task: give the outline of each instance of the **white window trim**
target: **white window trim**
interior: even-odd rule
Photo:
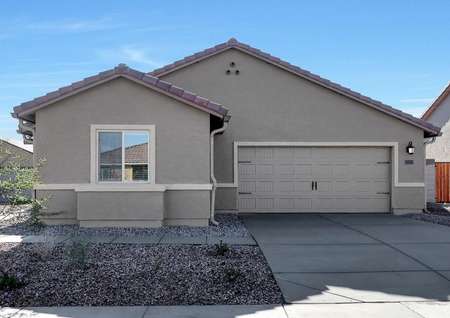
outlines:
[[[398,169],[399,163],[399,147],[398,142],[263,142],[241,141],[235,141],[233,145],[233,182],[229,183],[218,183],[218,187],[225,188],[238,188],[239,183],[238,176],[238,155],[239,147],[249,146],[260,147],[278,147],[282,146],[313,147],[359,147],[390,147],[392,156],[393,182],[393,187],[423,187],[425,186],[423,182],[400,182]]]
[[[94,124],[90,126],[90,157],[91,155],[90,164],[90,184],[115,184],[122,185],[151,184],[155,184],[156,162],[156,142],[155,125],[124,125],[116,124],[102,125]],[[97,153],[98,147],[98,131],[145,131],[149,132],[149,168],[148,166],[149,177],[149,181],[138,181],[132,182],[118,181],[108,182],[98,181],[98,157]]]

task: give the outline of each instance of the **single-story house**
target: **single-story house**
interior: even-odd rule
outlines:
[[[44,158],[48,161],[41,169],[42,183],[36,187],[38,195],[51,197],[48,210],[61,213],[46,223],[78,223],[82,226],[158,226],[164,224],[205,225],[214,220],[214,210],[262,213],[355,212],[405,213],[423,211],[425,204],[424,176],[425,156],[425,139],[437,136],[440,131],[438,127],[355,92],[234,39],[225,42],[149,73],[143,73],[121,65],[15,107],[13,114],[26,141],[34,143],[35,159]]]
[[[441,129],[441,135],[430,143],[426,145],[426,153],[427,165],[426,176],[427,202],[450,202],[450,181],[448,176],[450,171],[450,82],[424,113],[421,118],[426,121]]]

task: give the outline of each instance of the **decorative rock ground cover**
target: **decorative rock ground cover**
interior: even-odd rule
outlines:
[[[5,272],[15,275],[23,286],[16,289],[0,289],[0,306],[66,306],[143,305],[221,304],[273,304],[282,302],[281,293],[267,264],[258,246],[234,246],[222,256],[216,255],[214,246],[188,245],[141,245],[119,244],[89,244],[85,250],[87,256],[80,261],[80,254],[69,253],[74,249],[69,245],[46,246],[41,243],[28,244],[2,243],[0,247],[0,265]]]
[[[177,226],[168,226],[157,228],[81,228],[77,225],[50,225],[42,227],[31,226],[28,221],[30,216],[26,208],[22,210],[0,216],[0,235],[47,235],[51,236],[60,235],[83,236],[96,235],[113,236],[117,235],[124,236],[131,236],[154,235],[167,234],[172,236],[193,237],[204,235],[208,235],[218,237],[230,237],[243,238],[251,236],[237,215],[233,214],[217,214],[215,219],[219,222],[218,226],[199,227]]]
[[[427,203],[427,211],[423,213],[419,214],[411,214],[407,216],[409,217],[418,220],[448,226],[450,226],[450,213],[448,209],[442,204],[436,203]]]

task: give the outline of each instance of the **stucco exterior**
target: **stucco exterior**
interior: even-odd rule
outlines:
[[[450,98],[446,97],[427,119],[427,121],[441,128],[442,135],[436,138],[434,142],[426,146],[426,159],[433,159],[437,162],[450,162]]]
[[[46,159],[46,164],[40,169],[43,184],[37,187],[39,196],[49,196],[48,212],[56,212],[45,220],[50,223],[78,223],[83,226],[160,226],[166,224],[207,225],[214,210],[210,206],[216,190],[215,207],[220,210],[238,210],[239,150],[245,147],[297,147],[294,151],[306,149],[301,147],[327,147],[335,152],[311,151],[315,153],[326,153],[322,161],[358,146],[366,155],[353,151],[358,158],[348,159],[344,164],[353,164],[357,173],[364,164],[366,173],[365,182],[379,183],[378,189],[354,191],[365,195],[349,195],[347,202],[360,201],[348,211],[358,212],[363,204],[367,212],[374,207],[367,205],[372,195],[384,195],[385,203],[379,212],[391,211],[397,214],[422,211],[425,206],[425,153],[424,136],[435,136],[440,132],[437,127],[291,65],[231,38],[224,43],[147,74],[129,68],[122,64],[113,69],[95,75],[14,108],[14,116],[19,119],[19,129],[26,141],[34,143],[35,160]],[[149,183],[137,184],[101,184],[96,178],[97,155],[95,146],[98,127],[111,127],[137,125],[151,127],[150,153],[155,153],[155,160],[149,164],[155,170]],[[407,154],[406,147],[411,142],[415,149],[415,154]],[[356,173],[351,187],[361,187]],[[338,179],[331,168],[330,178]],[[382,153],[384,160],[374,160]],[[210,162],[214,164],[214,171],[210,171]],[[377,156],[371,153],[378,146]],[[362,163],[361,157],[370,158]]]
[[[177,101],[126,79],[119,78],[63,100],[36,112],[36,132],[34,138],[35,160],[43,158],[47,162],[40,168],[42,184],[63,185],[78,185],[89,184],[91,164],[90,157],[90,126],[102,124],[131,125],[155,125],[156,134],[156,164],[156,180],[156,184],[202,184],[209,185],[209,142],[210,120],[209,114],[187,106]],[[179,208],[178,193],[183,191],[145,192],[78,192],[73,189],[61,190],[41,191],[49,200],[47,211],[55,215],[47,217],[49,222],[59,221],[66,223],[74,219],[79,221],[85,226],[99,226],[102,219],[104,226],[130,225],[134,226],[140,222],[141,226],[157,226],[162,224],[164,219],[170,219],[172,223],[181,222],[192,214],[202,225],[207,222],[209,214],[209,190],[188,191],[182,197],[197,207],[184,210]],[[128,210],[123,207],[124,202],[130,203]],[[187,212],[177,213],[174,209],[178,210]]]
[[[326,142],[340,141],[345,142],[399,142],[398,174],[400,182],[411,183],[424,183],[424,159],[423,130],[373,109],[363,104],[345,97],[235,49],[231,49],[170,73],[161,78],[180,86],[229,105],[232,117],[229,127],[224,134],[216,139],[215,152],[215,173],[220,183],[233,183],[233,141],[285,141]],[[398,211],[423,210],[425,199],[424,186],[416,187],[392,187],[392,209]],[[226,188],[217,192],[217,209],[236,209],[236,189],[230,190]],[[235,69],[239,69],[239,75],[225,73],[231,62],[235,62]],[[414,155],[407,154],[405,149],[410,140],[417,150]],[[413,160],[414,164],[404,164],[405,160]]]

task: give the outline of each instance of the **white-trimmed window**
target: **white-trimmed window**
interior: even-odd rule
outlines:
[[[91,164],[92,173],[94,170],[96,175],[91,175],[91,179],[99,183],[155,183],[155,129],[153,125],[92,125],[91,133],[94,145],[91,145],[91,150],[96,157]]]

